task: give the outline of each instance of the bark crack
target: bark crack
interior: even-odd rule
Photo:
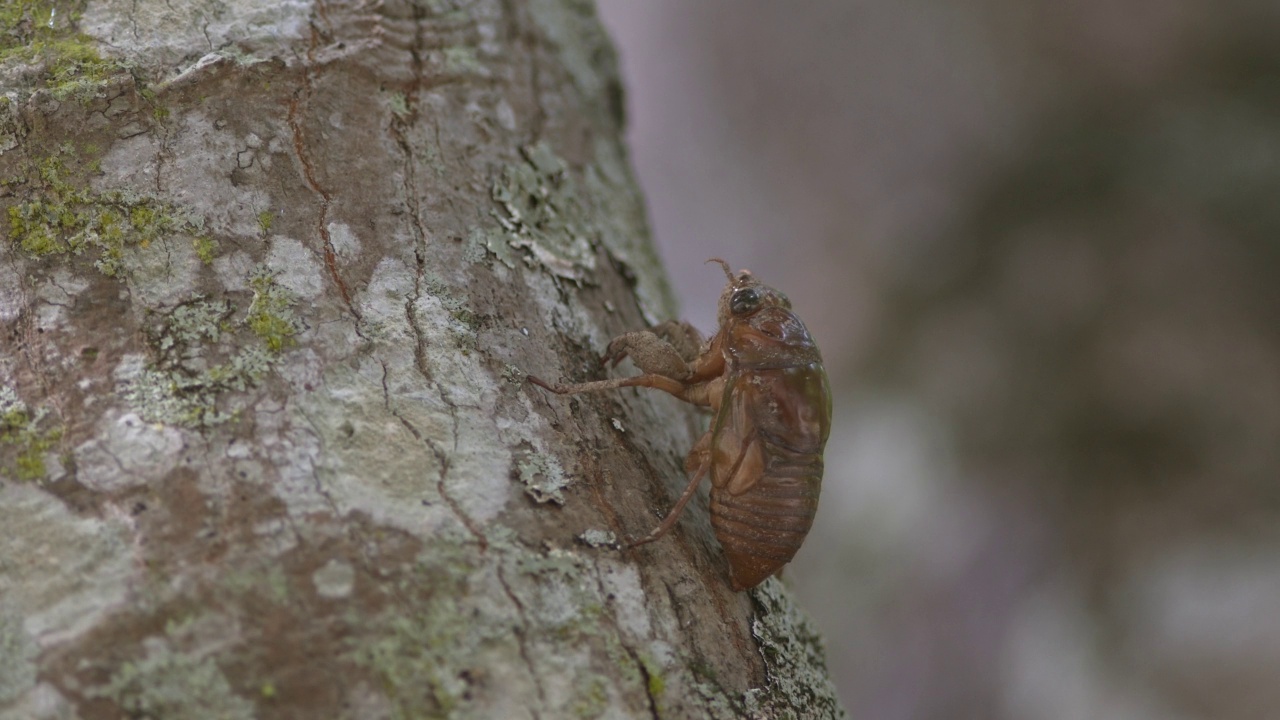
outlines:
[[[529,134],[529,144],[535,143],[542,137],[547,119],[547,113],[542,103],[541,93],[542,81],[542,72],[539,54],[539,40],[524,21],[520,12],[521,4],[518,0],[504,0],[506,12],[511,18],[512,30],[511,37],[523,47],[528,56],[530,93],[534,112]]]
[[[163,123],[157,119],[154,123],[160,126],[160,130],[158,139],[159,143],[155,153],[154,161],[155,165],[155,178],[154,185],[157,195],[163,195],[163,187],[162,182],[165,169],[165,157],[171,153],[170,149],[168,145],[169,138],[169,134]],[[145,102],[152,107],[152,116],[155,117],[155,107],[154,103],[144,99]]]
[[[640,659],[637,653],[634,649],[624,645],[626,651],[636,665],[642,675],[645,693],[648,700],[648,704],[650,715],[654,720],[660,720],[660,715],[657,704],[657,701],[652,691],[652,680],[650,672],[647,666]]]
[[[137,23],[136,16],[138,8],[138,0],[133,0],[131,3],[131,7],[127,15],[133,34],[135,40],[140,39],[141,35]]]
[[[546,697],[537,672],[527,647],[527,634],[529,626],[528,618],[524,606],[507,582],[500,561],[496,565],[496,575],[505,593],[516,609],[521,621],[521,627],[516,628],[516,637],[522,659],[526,665],[533,680],[535,689],[539,699],[545,707]],[[538,717],[537,710],[529,709],[536,719]]]
[[[424,437],[418,429],[398,412],[391,404],[387,380],[388,368],[385,362],[379,361],[383,371],[381,381],[384,398],[384,406],[416,440],[425,444],[436,459],[441,468],[437,482],[437,491],[445,502],[473,536],[482,552],[487,550],[488,544],[484,535],[456,501],[448,493],[444,484],[450,467],[450,456],[432,439]],[[457,450],[458,424],[456,406],[445,399],[446,404],[450,407],[453,430],[453,452]]]
[[[437,489],[442,498],[476,540],[482,553],[488,550],[488,540],[475,522],[463,509],[456,499],[451,496],[446,487],[446,481],[450,466],[450,453],[445,452],[439,445],[430,438],[422,438],[436,458],[440,466]],[[456,454],[459,434],[458,407],[449,397],[440,383],[432,381],[436,387],[442,402],[449,408],[452,425],[452,454]]]
[[[660,713],[658,709],[657,701],[651,689],[651,676],[648,668],[640,658],[637,651],[626,642],[621,629],[614,614],[609,614],[606,620],[620,640],[619,644],[636,665],[640,672],[643,679],[644,690],[648,701],[650,716],[656,720],[660,720]],[[605,591],[598,566],[592,576],[595,580],[599,596],[607,601],[611,599],[611,595]]]
[[[298,115],[299,106],[303,102],[296,95],[289,105],[288,122],[292,132],[294,149],[303,170],[304,178],[311,190],[321,198],[317,228],[324,245],[324,262],[332,280],[338,289],[343,302],[357,322],[361,319],[358,311],[352,303],[350,291],[345,281],[338,270],[336,254],[328,228],[328,213],[331,203],[331,194],[317,181],[313,164],[305,145],[305,140]],[[309,79],[303,82],[302,92],[309,100],[310,90]],[[309,72],[304,71],[304,79]]]
[[[599,477],[604,482],[587,482],[596,506],[606,517],[609,525],[619,538],[625,539],[627,533],[620,517],[613,505],[605,496],[603,485],[614,487],[612,473],[598,462],[593,452],[580,452],[579,456],[583,465],[584,474],[588,477]]]
[[[391,130],[404,156],[403,188],[414,239],[415,274],[413,292],[405,303],[406,318],[414,337],[414,364],[419,373],[435,387],[442,402],[449,408],[452,425],[452,452],[446,452],[436,441],[424,436],[395,412],[391,411],[419,441],[424,443],[435,457],[440,467],[436,491],[477,542],[482,552],[487,550],[488,542],[482,531],[447,490],[446,481],[451,466],[450,455],[456,454],[459,434],[458,407],[430,371],[425,352],[426,345],[417,314],[417,302],[421,298],[423,277],[425,273],[427,234],[421,220],[415,164],[411,145],[404,131],[408,119],[416,115],[417,86],[422,77],[421,49],[425,41],[423,33],[423,10],[416,3],[413,7],[415,27],[415,37],[410,51],[416,81],[406,94],[407,118],[394,118],[391,126]],[[384,394],[386,389],[384,364]]]
[[[313,490],[323,498],[333,517],[337,518],[341,515],[337,504],[321,479],[319,473],[319,469],[314,461],[307,460],[309,467]],[[324,448],[325,442],[323,434],[318,429],[317,424],[304,408],[299,407],[298,412],[307,422],[316,440],[320,456],[325,454]]]
[[[294,150],[303,172],[303,178],[308,186],[320,199],[317,226],[317,231],[322,240],[324,248],[324,263],[347,309],[356,321],[355,328],[357,335],[364,339],[360,327],[361,315],[353,303],[350,291],[338,268],[337,256],[328,227],[328,216],[332,201],[332,194],[319,182],[314,163],[308,150],[299,109],[309,103],[314,92],[312,72],[315,65],[315,50],[319,41],[318,32],[313,21],[311,38],[301,70],[301,84],[288,104],[287,121],[291,131]],[[324,12],[322,3],[317,11]]]

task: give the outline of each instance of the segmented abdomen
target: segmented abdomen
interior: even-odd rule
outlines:
[[[765,441],[764,450],[766,461],[764,474],[748,491],[736,496],[721,488],[712,488],[710,503],[711,524],[729,562],[731,585],[735,591],[754,587],[790,561],[800,547],[812,524],[817,509],[824,463],[820,453],[798,453]]]

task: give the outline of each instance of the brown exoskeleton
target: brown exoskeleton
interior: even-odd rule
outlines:
[[[729,279],[718,303],[718,330],[710,341],[695,351],[677,349],[676,344],[698,346],[697,331],[683,323],[665,322],[648,331],[627,333],[610,342],[603,359],[615,365],[628,355],[644,374],[631,377],[574,384],[551,384],[530,375],[530,382],[558,394],[573,394],[637,386],[656,388],[688,402],[709,407],[714,416],[709,429],[692,448],[684,465],[693,478],[668,515],[656,529],[627,547],[633,547],[657,540],[672,528],[705,475],[711,476],[710,512],[712,525],[729,562],[731,587],[736,591],[752,588],[782,568],[796,553],[810,528],[816,510],[823,471],[823,450],[830,430],[831,404],[828,382],[817,347],[785,295],[765,285],[745,270],[735,276],[725,262],[715,257]]]

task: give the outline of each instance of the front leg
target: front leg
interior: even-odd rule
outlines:
[[[691,324],[683,321],[669,320],[650,328],[654,333],[668,341],[687,362],[692,363],[705,351],[705,340],[701,332]]]
[[[630,357],[634,364],[646,374],[654,374],[678,380],[687,379],[693,373],[692,362],[697,356],[697,349],[688,355],[689,335],[682,331],[676,333],[668,326],[684,326],[697,337],[697,331],[690,326],[673,322],[659,324],[650,330],[626,333],[613,339],[606,349],[602,359],[615,367],[622,359]],[[670,335],[671,340],[659,334]],[[695,342],[700,345],[700,338]],[[670,341],[675,340],[679,346]]]
[[[531,375],[526,376],[529,382],[557,394],[566,395],[611,390],[627,387],[647,387],[661,390],[685,401],[700,405],[709,405],[705,384],[688,384],[679,380],[656,374],[644,374],[636,376],[591,382],[566,384],[562,383],[553,384]]]
[[[684,323],[670,321],[654,326],[653,330],[626,333],[611,341],[603,357],[606,362],[612,360],[615,365],[623,358],[630,357],[643,374],[631,377],[572,384],[553,384],[531,375],[527,377],[528,381],[551,392],[564,395],[611,390],[626,387],[648,387],[661,390],[687,402],[701,406],[711,405],[713,400],[709,393],[709,381],[723,371],[723,358],[714,350],[715,344],[708,348],[701,348],[701,354],[688,349],[689,342],[700,346],[700,337],[694,328]],[[670,336],[684,347],[682,351],[657,333]]]

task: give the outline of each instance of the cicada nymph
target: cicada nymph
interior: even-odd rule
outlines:
[[[603,358],[614,365],[629,356],[643,374],[630,377],[573,384],[551,384],[530,375],[530,382],[561,395],[639,386],[655,388],[712,411],[710,427],[689,452],[685,465],[692,479],[663,522],[646,536],[629,544],[629,548],[657,540],[672,528],[704,477],[711,477],[710,510],[712,526],[729,562],[731,588],[747,590],[780,570],[798,551],[812,524],[818,502],[823,471],[823,451],[829,433],[831,413],[830,389],[818,348],[785,295],[764,284],[747,271],[734,274],[723,260],[711,259],[723,267],[728,280],[718,303],[718,330],[708,342],[699,344],[696,330],[684,323],[666,322],[645,331],[624,334],[610,342]]]

